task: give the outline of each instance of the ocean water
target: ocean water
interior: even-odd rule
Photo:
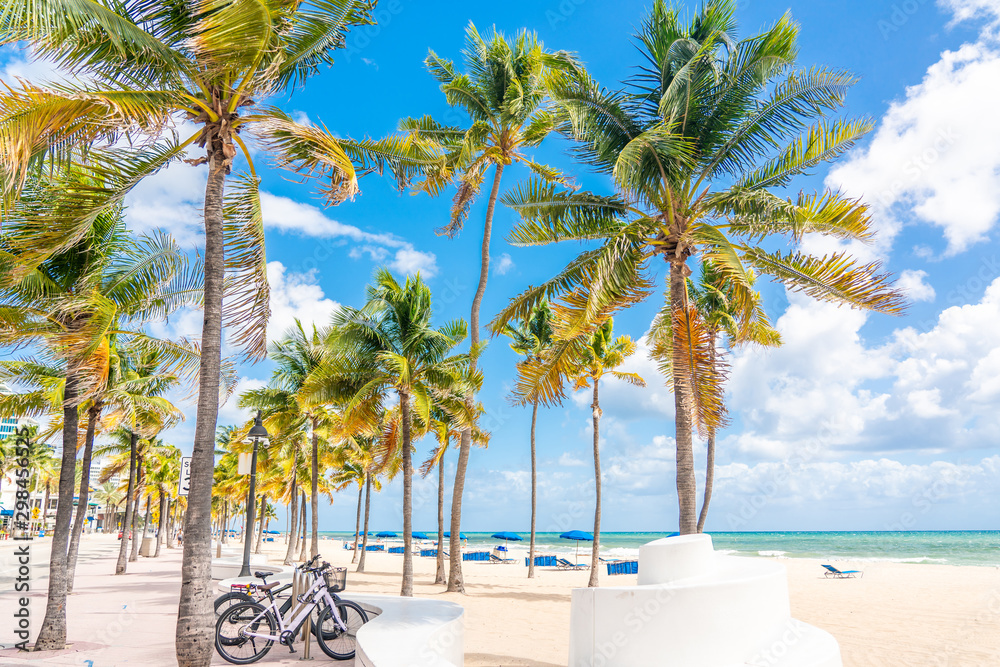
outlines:
[[[1000,531],[912,531],[908,532],[870,531],[844,531],[840,532],[726,532],[710,533],[717,551],[736,555],[762,557],[807,558],[877,562],[930,563],[959,565],[1000,566]],[[641,545],[668,535],[668,533],[638,532],[610,532],[601,534],[601,556],[607,558],[636,558]],[[578,549],[581,559],[590,553],[591,542],[576,542],[560,539],[558,533],[536,533],[536,553],[576,554]],[[468,549],[489,549],[504,542],[490,538],[490,533],[466,532]],[[521,532],[524,542],[510,542],[508,546],[511,556],[519,558],[526,554],[528,533]],[[350,532],[321,532],[323,536],[349,541]],[[388,543],[399,543],[403,533],[399,531],[400,538],[383,540]],[[425,531],[430,536],[437,532]]]

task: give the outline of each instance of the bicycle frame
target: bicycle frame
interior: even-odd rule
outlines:
[[[331,610],[333,618],[342,632],[348,628],[341,618],[337,609],[333,595],[327,590],[321,574],[314,573],[313,583],[307,591],[299,596],[300,605],[289,610],[294,615],[287,624],[278,607],[277,601],[271,598],[265,608],[243,627],[245,628],[262,620],[269,610],[273,610],[278,624],[278,635],[273,635],[248,631],[241,632],[246,636],[265,639],[281,643],[281,637],[287,632],[295,632],[305,620],[320,603],[325,601]]]

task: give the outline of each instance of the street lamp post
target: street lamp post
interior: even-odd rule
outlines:
[[[247,504],[246,523],[244,533],[244,546],[242,566],[239,576],[248,578],[251,574],[249,565],[250,557],[252,527],[254,522],[254,507],[256,487],[256,467],[258,446],[261,442],[266,449],[268,441],[269,434],[261,421],[261,412],[258,410],[253,426],[248,433],[245,441],[253,444],[250,472],[250,477]]]

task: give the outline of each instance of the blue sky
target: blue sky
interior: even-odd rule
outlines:
[[[789,11],[800,25],[800,65],[849,69],[862,78],[848,96],[847,114],[876,118],[877,130],[841,161],[793,184],[796,190],[836,186],[871,203],[880,235],[876,245],[853,249],[866,258],[883,259],[914,302],[906,316],[894,318],[820,305],[765,283],[766,306],[787,342],[780,350],[736,354],[728,398],[734,423],[719,437],[717,483],[707,528],[717,530],[987,529],[998,526],[1000,411],[1000,259],[994,230],[1000,211],[1000,135],[994,112],[1000,102],[999,0],[912,0],[889,3],[794,3],[753,0],[739,5],[740,34],[747,35]],[[648,7],[644,2],[579,0],[557,2],[435,3],[434,12],[409,0],[382,0],[377,25],[352,33],[336,64],[280,104],[290,113],[353,137],[387,135],[402,117],[427,114],[460,123],[422,64],[429,47],[444,57],[459,58],[468,21],[509,32],[524,27],[537,31],[548,48],[576,51],[599,81],[615,87],[639,61],[630,37]],[[359,305],[374,269],[384,263],[400,275],[420,269],[432,287],[439,321],[467,316],[477,277],[484,202],[477,203],[461,236],[451,241],[433,232],[447,221],[450,199],[400,194],[375,174],[363,178],[358,200],[325,210],[311,188],[276,170],[263,170],[273,315],[269,334],[274,338],[297,317],[323,323],[339,304]],[[673,469],[673,398],[641,348],[626,367],[645,376],[649,386],[643,390],[609,383],[603,389],[604,530],[674,530],[678,524]],[[525,530],[528,525],[528,413],[507,403],[516,355],[498,339],[485,352],[486,385],[481,395],[493,441],[471,457],[463,527],[468,530]],[[538,530],[586,528],[592,520],[593,489],[589,397],[581,394],[539,415],[540,505]],[[200,244],[199,212],[205,170],[178,164],[139,187],[130,199],[129,221],[138,229],[167,228],[191,249]],[[549,277],[582,249],[578,245],[514,249],[504,239],[516,221],[512,211],[497,208],[491,276],[483,307],[484,321],[524,288]],[[605,191],[609,184],[572,163],[559,139],[539,148],[535,157],[573,174],[582,186]],[[0,51],[0,78],[45,78],[52,70],[21,51]],[[399,529],[401,487],[392,482],[373,500],[373,529]],[[352,529],[356,495],[345,492],[320,512],[323,530]],[[655,298],[616,317],[616,331],[640,339],[660,302]],[[435,488],[432,478],[416,484],[416,529],[433,529]],[[156,331],[197,335],[201,314],[181,312]],[[265,363],[240,368],[242,389],[266,383],[271,368]],[[187,405],[189,421],[168,435],[169,440],[189,452],[195,407]],[[220,424],[242,419],[233,399],[220,413]],[[806,247],[819,253],[836,248],[823,239],[809,239]],[[504,191],[526,175],[515,168],[504,174]],[[431,448],[430,440],[417,444],[419,461]],[[703,467],[704,446],[697,446],[698,467]]]

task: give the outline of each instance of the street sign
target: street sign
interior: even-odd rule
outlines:
[[[182,457],[181,462],[180,474],[178,488],[178,495],[187,496],[190,488],[191,466],[191,457]]]
[[[243,452],[238,454],[238,466],[237,475],[245,475],[250,474],[251,470],[252,456],[252,452]]]

